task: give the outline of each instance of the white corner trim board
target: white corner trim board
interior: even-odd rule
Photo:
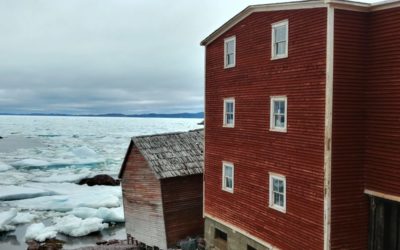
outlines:
[[[324,151],[324,250],[330,250],[331,246],[330,244],[331,236],[331,168],[332,158],[331,160],[332,152],[332,117],[333,95],[333,76],[334,38],[334,8],[330,6],[327,9],[327,39],[326,72],[326,88],[325,103],[326,101],[325,110],[325,128]]]

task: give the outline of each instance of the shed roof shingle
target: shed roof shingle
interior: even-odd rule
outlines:
[[[161,134],[133,137],[131,142],[135,145],[143,156],[147,161],[150,167],[158,179],[199,174],[203,173],[203,152],[204,134],[203,129],[186,132],[182,132]],[[121,177],[125,167],[125,160],[121,170],[120,177]]]

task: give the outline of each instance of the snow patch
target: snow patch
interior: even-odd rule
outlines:
[[[98,218],[92,218],[82,219],[77,217],[73,215],[69,215],[64,217],[58,218],[54,218],[54,222],[56,223],[54,227],[57,228],[58,232],[71,236],[76,237],[84,236],[89,234],[93,232],[100,231],[108,227],[108,223],[102,223],[102,219]]]
[[[11,224],[24,224],[32,222],[32,221],[38,217],[37,215],[27,212],[20,212],[12,219]]]
[[[46,227],[43,223],[34,223],[36,224],[31,224],[27,229],[25,236],[25,239],[28,240],[32,239],[41,242],[45,241],[47,239],[55,238],[57,234],[57,229],[53,226]]]
[[[75,208],[69,213],[77,217],[85,219],[88,218],[95,217],[99,218],[103,220],[103,222],[114,222],[118,223],[120,222],[124,222],[124,213],[123,208],[121,205],[120,207],[112,208],[108,208],[102,207],[98,209],[89,208],[85,207]]]

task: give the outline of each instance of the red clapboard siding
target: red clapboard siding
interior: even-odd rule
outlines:
[[[168,245],[170,247],[175,247],[178,241],[184,239],[188,236],[198,236],[203,235],[204,225],[202,210],[202,205],[203,199],[202,195],[203,191],[203,176],[201,175],[196,175],[170,178],[161,180],[162,195]]]
[[[363,163],[364,137],[364,116],[363,94],[365,87],[366,76],[367,48],[368,13],[350,11],[335,9],[334,60],[333,107],[332,150],[332,182],[331,241],[331,249],[367,249],[368,211],[367,198],[364,194]]]
[[[376,191],[399,196],[400,194],[400,99],[400,13],[400,8],[392,8],[394,9],[383,10],[370,13],[369,25],[369,46],[368,51],[369,57],[368,76],[366,94],[366,137],[365,160],[365,168],[366,188]]]
[[[125,222],[127,234],[130,234],[138,240],[150,246],[157,246],[166,250],[166,240],[164,220],[161,192],[161,186],[159,181],[149,167],[147,162],[139,151],[136,146],[132,146],[126,162],[126,166],[123,174],[122,183],[124,209],[126,224]]]
[[[205,169],[205,212],[240,228],[282,249],[323,249],[323,232],[324,124],[326,69],[326,38],[327,12],[326,8],[253,13],[206,47],[206,98]],[[289,58],[271,61],[271,24],[285,19],[289,19]],[[287,213],[282,213],[268,207],[269,171],[285,175],[287,182]],[[286,95],[288,99],[288,126],[287,133],[269,132],[270,95]],[[237,66],[228,70],[223,68],[224,38],[236,35]],[[223,160],[233,162],[235,166],[235,185],[233,194],[221,191],[222,165]],[[235,128],[223,128],[223,99],[227,97],[234,97],[236,104]]]

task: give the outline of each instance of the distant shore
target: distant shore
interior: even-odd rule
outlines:
[[[204,118],[204,112],[199,112],[195,113],[175,113],[169,114],[157,113],[135,114],[123,114],[117,113],[95,114],[75,114],[53,113],[23,113],[19,114],[13,113],[0,113],[0,116],[42,116],[75,117],[122,117],[145,118],[201,118],[199,119]]]

